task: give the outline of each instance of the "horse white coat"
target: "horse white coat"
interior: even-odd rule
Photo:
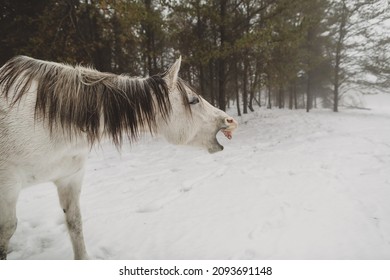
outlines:
[[[16,205],[19,193],[25,187],[43,182],[52,181],[57,187],[60,203],[64,213],[73,248],[75,259],[88,259],[83,237],[82,222],[79,205],[79,198],[86,159],[93,143],[83,129],[72,123],[74,120],[65,120],[65,126],[59,118],[67,119],[67,116],[54,115],[56,111],[51,116],[50,107],[55,105],[61,110],[62,106],[69,106],[76,112],[84,113],[89,108],[77,108],[85,103],[67,104],[78,100],[82,95],[99,93],[83,92],[80,88],[95,85],[104,91],[108,88],[120,95],[123,90],[116,89],[122,80],[132,85],[133,81],[138,81],[128,90],[143,93],[143,88],[147,86],[148,78],[138,79],[99,72],[95,70],[78,66],[74,67],[66,65],[36,60],[26,57],[18,57],[0,69],[0,259],[6,259],[9,241],[17,228]],[[202,146],[212,153],[224,149],[216,140],[216,133],[221,130],[230,140],[232,132],[237,126],[237,122],[222,111],[214,107],[195,93],[178,78],[181,58],[158,80],[158,88],[167,87],[170,110],[157,109],[158,101],[154,96],[155,92],[151,89],[153,115],[148,116],[146,105],[139,105],[138,112],[134,123],[124,120],[125,124],[135,125],[136,129],[126,132],[129,138],[137,138],[137,134],[147,131],[162,135],[170,142],[174,144]],[[105,115],[101,113],[95,121],[105,124],[95,127],[90,122],[84,126],[90,130],[96,129],[93,135],[98,141],[111,136],[115,144],[120,142],[122,134],[117,138],[118,131],[106,131],[111,125],[116,127],[115,122],[111,124],[103,118],[111,118],[114,110]],[[78,92],[71,99],[58,97],[67,82],[67,77],[60,73],[75,73],[74,82]],[[40,94],[43,84],[51,82],[50,88],[55,87],[48,100],[52,103],[45,103],[43,112],[38,110]],[[102,81],[115,81],[114,85],[102,85]],[[54,70],[56,81],[48,81]],[[31,81],[22,80],[30,74]],[[102,107],[96,111],[104,112],[104,101]],[[179,92],[185,90],[185,99]],[[113,106],[122,106],[114,101]],[[122,121],[121,116],[113,116],[118,118]],[[18,72],[18,67],[24,69]]]

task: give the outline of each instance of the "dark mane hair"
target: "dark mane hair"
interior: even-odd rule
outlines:
[[[34,118],[46,120],[52,133],[54,128],[60,128],[71,136],[75,134],[86,134],[90,144],[100,140],[101,134],[109,136],[116,146],[120,147],[125,135],[131,141],[137,140],[142,130],[147,129],[153,134],[156,130],[156,119],[157,115],[161,116],[164,120],[168,119],[172,109],[169,97],[169,88],[164,78],[167,73],[157,75],[145,78],[133,78],[126,75],[117,75],[109,73],[103,73],[93,69],[80,66],[74,66],[38,60],[23,56],[17,56],[7,62],[0,70],[0,83],[1,95],[10,101],[12,107],[28,93],[33,81],[37,83],[37,93]],[[178,78],[178,88],[188,113],[190,112],[185,83]],[[16,94],[11,96],[11,87]]]

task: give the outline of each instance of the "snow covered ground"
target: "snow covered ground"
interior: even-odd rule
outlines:
[[[91,258],[98,259],[390,259],[390,95],[366,96],[366,105],[372,110],[344,110],[339,113],[315,109],[308,114],[303,111],[275,110],[262,109],[239,119],[240,125],[231,142],[219,135],[226,148],[223,152],[211,155],[193,148],[172,146],[161,139],[146,138],[136,146],[124,146],[121,156],[110,144],[91,152],[81,198],[86,244]],[[19,226],[11,241],[9,259],[71,259],[73,254],[54,185],[47,183],[22,190],[18,205]]]

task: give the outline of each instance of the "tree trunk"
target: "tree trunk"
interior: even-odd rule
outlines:
[[[339,65],[337,62],[337,56],[336,58],[335,74],[334,81],[334,96],[333,110],[334,112],[338,112],[338,108],[339,94]]]
[[[298,109],[298,104],[297,91],[295,81],[294,84],[293,90],[294,100],[294,105],[295,109]]]
[[[257,86],[259,74],[258,71],[259,73],[258,69],[259,69],[258,65],[256,65],[255,76],[253,81],[251,85],[250,92],[249,104],[248,107],[251,111],[252,112],[254,112],[253,105],[253,100],[254,100],[261,106],[260,102],[257,101],[255,97],[255,91]],[[252,72],[251,75],[252,77]]]
[[[271,90],[272,86],[271,88],[271,82],[269,78],[268,85],[268,102],[267,109],[271,109],[272,108],[271,95]]]
[[[225,26],[226,16],[226,1],[222,0],[223,1],[220,1],[220,37],[220,52],[218,62],[218,74],[219,78],[218,82],[219,86],[218,90],[219,94],[218,98],[219,104],[219,108],[224,111],[226,110],[226,94],[225,90],[226,72],[226,64],[224,50],[226,38],[226,30]]]
[[[248,88],[247,84],[248,80],[248,62],[245,56],[244,61],[243,78],[243,113],[246,114],[249,112],[247,110],[248,106]]]
[[[312,50],[313,46],[314,32],[312,28],[310,27],[307,33],[308,54],[307,69],[307,76],[306,93],[307,97],[306,104],[306,112],[309,112],[312,108],[313,103],[312,88],[312,69],[313,65],[312,60],[313,51]]]
[[[339,35],[336,46],[335,64],[334,73],[334,99],[333,110],[334,112],[338,112],[339,99],[340,77],[341,54],[346,33],[346,25],[348,17],[348,9],[344,1],[343,2],[343,7],[342,12],[338,34]]]
[[[239,92],[238,83],[238,79],[237,76],[235,80],[236,90],[236,100],[237,112],[238,116],[241,116],[240,103]]]
[[[218,105],[221,110],[225,111],[226,109],[226,103],[225,96],[226,98],[225,85],[225,70],[226,64],[225,66],[225,61],[223,58],[219,58],[218,63]]]
[[[200,92],[201,90],[200,94],[205,96],[206,94],[205,85],[204,68],[204,67],[200,62],[198,66],[199,68],[199,82]]]
[[[211,105],[215,106],[215,102],[216,98],[215,95],[214,78],[214,66],[212,60],[210,60],[209,63],[209,85],[210,97],[210,101]]]
[[[255,100],[258,104],[260,108],[262,106],[261,103],[261,94],[262,90],[260,89],[258,92],[258,100],[255,99]]]
[[[196,4],[197,20],[197,28],[196,30],[197,38],[200,42],[203,39],[204,35],[204,29],[202,23],[201,13],[200,8],[200,0],[197,0]],[[206,94],[205,83],[204,66],[202,62],[200,61],[198,65],[199,71],[199,84],[202,96]]]
[[[283,85],[281,85],[279,86],[278,101],[279,109],[285,108],[284,107],[284,92]]]
[[[311,80],[312,78],[311,71],[308,71],[307,83],[306,94],[307,92],[306,108],[306,112],[309,112],[312,108],[312,84]]]
[[[144,1],[146,13],[143,25],[143,27],[145,34],[146,55],[145,60],[146,58],[146,64],[148,75],[153,75],[155,71],[154,47],[154,32],[153,27],[151,23],[151,19],[152,15],[151,16],[152,8],[152,1],[150,0],[146,0]]]
[[[293,89],[293,82],[291,82],[289,88],[289,105],[288,105],[290,110],[294,109],[293,108],[293,94],[294,96]]]
[[[239,83],[237,62],[235,62],[234,65],[235,74],[234,75],[235,79],[235,83],[234,83],[236,95],[236,100],[237,112],[238,116],[241,116],[240,100],[239,89]]]

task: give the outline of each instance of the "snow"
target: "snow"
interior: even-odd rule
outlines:
[[[90,155],[81,198],[81,204],[87,249],[92,259],[390,259],[390,95],[385,95],[366,96],[365,106],[371,110],[344,109],[339,113],[322,110],[314,110],[308,114],[302,111],[260,109],[239,119],[240,126],[230,141],[218,135],[225,148],[223,152],[211,155],[204,151],[193,148],[168,145],[163,139],[147,137],[132,147],[125,145],[120,155],[109,142],[94,149]],[[9,259],[72,259],[73,253],[54,185],[47,183],[22,190],[18,204],[18,228],[10,243]]]

